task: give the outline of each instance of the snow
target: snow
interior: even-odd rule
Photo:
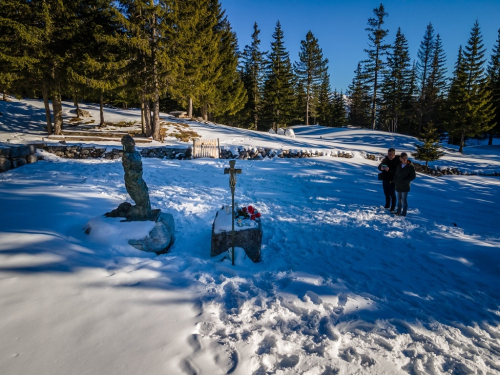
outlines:
[[[208,123],[186,122],[204,138],[220,138],[221,146],[232,147],[287,149],[349,152],[355,157],[348,159],[325,156],[303,159],[238,160],[236,166],[242,169],[236,188],[236,201],[256,206],[263,216],[262,262],[253,264],[237,247],[236,266],[232,266],[227,254],[210,258],[210,237],[215,213],[231,201],[226,160],[200,159],[185,161],[143,158],[144,179],[148,185],[152,206],[174,216],[177,239],[168,254],[158,256],[134,249],[126,241],[149,231],[148,223],[125,223],[101,216],[129,198],[125,188],[121,160],[67,160],[52,155],[45,160],[0,174],[0,374],[306,374],[499,374],[500,349],[500,178],[480,176],[446,176],[438,178],[420,174],[412,184],[407,218],[392,216],[380,206],[384,203],[376,162],[363,158],[366,153],[381,155],[392,145],[399,151],[412,151],[415,138],[363,129],[331,129],[318,126],[295,126],[293,138]],[[0,104],[0,141],[21,143],[43,137],[43,103],[26,100]],[[445,158],[431,165],[456,167],[474,171],[500,171],[500,148],[483,146],[466,147],[464,156],[447,146]],[[137,119],[137,110],[106,109],[106,116],[118,122]],[[89,221],[92,227],[89,236],[83,231]]]

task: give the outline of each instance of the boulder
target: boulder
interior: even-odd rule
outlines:
[[[285,129],[281,128],[278,128],[277,134],[280,135],[285,135]]]
[[[284,136],[285,135],[287,137],[295,138],[295,134],[293,130],[293,129],[288,128],[286,129],[285,130]]]
[[[175,239],[175,229],[173,217],[171,214],[165,213],[161,213],[155,221],[155,226],[145,238],[136,240],[129,240],[128,243],[137,249],[148,252],[153,252],[157,254],[162,254],[167,252]]]
[[[11,169],[12,168],[12,164],[10,160],[1,156],[0,157],[0,172],[3,172]]]
[[[6,157],[6,158],[10,157],[11,152],[11,148],[6,146],[0,145],[0,157]]]

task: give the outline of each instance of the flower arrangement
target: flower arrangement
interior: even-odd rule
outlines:
[[[253,206],[249,205],[248,207],[242,207],[237,209],[235,218],[248,219],[253,220],[257,219],[261,217],[261,215]]]

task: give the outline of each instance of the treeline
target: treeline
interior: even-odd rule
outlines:
[[[191,116],[194,107],[205,119],[217,115],[231,115],[240,110],[247,101],[246,92],[237,70],[238,58],[236,36],[217,0],[176,1],[112,0],[1,0],[0,8],[0,91],[31,97],[43,97],[46,109],[48,133],[60,134],[62,129],[62,98],[74,97],[76,105],[80,98],[101,103],[101,126],[104,122],[102,107],[105,102],[125,105],[141,105],[143,132],[157,140],[160,139],[159,107],[173,101],[189,109]],[[48,100],[52,100],[53,124]]]
[[[368,26],[369,48],[364,51],[368,54],[366,60],[360,62],[355,72],[355,76],[349,88],[349,122],[353,125],[420,136],[423,130],[436,127],[436,133],[447,133],[450,143],[459,144],[462,152],[466,138],[489,133],[489,145],[495,134],[499,135],[500,111],[500,31],[488,65],[479,24],[477,20],[472,28],[470,36],[464,48],[460,47],[452,76],[448,77],[446,66],[446,57],[440,35],[435,33],[432,23],[428,25],[419,49],[416,62],[411,60],[406,39],[399,27],[393,44],[386,42],[388,31],[383,27],[385,19],[388,15],[382,4],[374,10],[374,17],[369,19]]]
[[[295,124],[350,125],[420,136],[425,129],[435,129],[438,134],[446,133],[452,143],[460,144],[462,150],[466,138],[489,133],[490,141],[499,132],[500,114],[500,33],[489,62],[478,22],[474,23],[469,40],[458,52],[454,71],[448,74],[442,38],[428,24],[415,61],[410,58],[407,40],[399,28],[393,42],[387,41],[388,31],[383,27],[387,14],[382,4],[376,9],[366,28],[369,43],[365,60],[359,62],[349,89],[344,93],[331,89],[328,63],[313,33],[309,31],[301,43],[298,61],[292,62],[284,44],[284,32],[277,21],[269,51],[262,50],[258,25],[254,25],[251,44],[238,51],[237,38],[217,0],[195,0],[187,2],[125,0],[117,1],[99,0],[63,2],[54,0],[1,0],[0,8],[0,89],[4,92],[43,97],[46,104],[48,132],[60,133],[62,126],[61,97],[84,98],[91,101],[142,107],[144,133],[159,139],[159,111],[185,108],[190,116],[199,115],[207,119],[257,130],[266,130]],[[50,119],[49,98],[53,103],[54,125]]]

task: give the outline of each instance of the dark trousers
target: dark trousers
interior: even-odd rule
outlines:
[[[393,211],[396,206],[396,200],[395,183],[393,182],[383,180],[383,188],[386,201],[385,207],[388,208],[390,207]]]

